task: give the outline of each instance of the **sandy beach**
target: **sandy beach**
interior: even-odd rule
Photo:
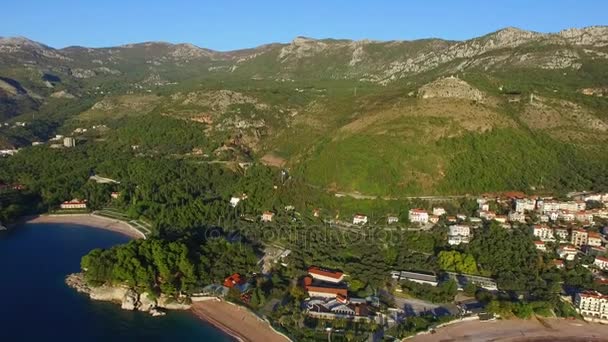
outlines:
[[[546,341],[608,341],[608,325],[595,324],[577,320],[568,320],[555,318],[547,319],[514,320],[478,321],[471,321],[458,323],[437,329],[435,334],[419,335],[407,340],[416,342],[437,341],[449,342],[454,341],[501,341],[516,342],[533,341],[537,342]]]
[[[108,218],[92,214],[70,214],[66,215],[43,215],[34,217],[24,222],[27,223],[53,223],[72,224],[107,230],[123,234],[132,238],[137,239],[145,238],[145,236],[138,230],[127,223],[122,221]]]
[[[192,310],[194,314],[230,335],[239,341],[248,342],[285,342],[290,340],[274,331],[268,324],[257,317],[246,309],[223,301],[209,300],[211,301],[197,302],[193,303]]]

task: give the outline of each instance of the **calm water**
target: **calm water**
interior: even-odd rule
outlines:
[[[116,304],[95,302],[67,287],[64,283],[64,276],[79,270],[80,258],[93,248],[105,248],[128,241],[128,237],[112,232],[73,225],[43,224],[26,224],[9,232],[0,232],[0,341],[40,341],[44,340],[101,341],[232,341],[219,331],[192,316],[186,312],[171,312],[165,317],[152,317],[146,314],[121,310]]]

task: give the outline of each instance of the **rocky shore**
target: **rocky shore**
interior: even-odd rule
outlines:
[[[104,285],[97,287],[89,286],[84,280],[84,275],[81,273],[75,273],[67,276],[65,280],[67,285],[81,293],[87,294],[91,299],[101,301],[107,301],[119,303],[124,310],[147,312],[153,316],[160,316],[165,315],[165,310],[189,310],[191,306],[190,300],[178,301],[174,298],[162,295],[157,298],[148,292],[138,293],[133,289],[125,286],[114,286]]]

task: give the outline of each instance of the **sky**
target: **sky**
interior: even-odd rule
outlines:
[[[165,0],[4,0],[1,5],[0,36],[23,36],[57,48],[74,45],[93,47],[103,47],[147,41],[187,42],[202,47],[223,51],[253,47],[272,42],[288,42],[297,37],[391,40],[408,40],[433,37],[455,40],[469,39],[510,26],[541,32],[556,32],[566,28],[608,24],[608,0],[421,0],[415,1],[401,0],[310,0],[304,1],[280,0],[215,0]]]

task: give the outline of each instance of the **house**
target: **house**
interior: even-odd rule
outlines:
[[[448,236],[448,243],[451,245],[457,245],[463,243],[468,243],[470,239],[470,227],[465,225],[454,225],[449,227]]]
[[[598,233],[592,232],[588,232],[587,241],[587,245],[589,246],[596,247],[600,247],[602,244],[602,239],[600,234]]]
[[[599,256],[605,255],[606,253],[606,249],[605,247],[597,246],[590,246],[588,245],[583,247],[583,249],[586,255]]]
[[[368,217],[365,215],[360,214],[356,214],[353,218],[353,224],[367,224],[368,222]]]
[[[308,267],[308,274],[315,280],[336,284],[342,282],[344,276],[343,272],[330,270],[314,266]]]
[[[400,279],[403,280],[410,281],[422,284],[428,284],[433,286],[437,286],[438,282],[437,276],[436,275],[421,273],[405,271],[400,272]]]
[[[432,211],[432,214],[436,216],[441,216],[446,214],[446,210],[444,208],[440,207],[434,207]]]
[[[435,215],[431,215],[430,217],[429,215],[429,222],[433,224],[437,224],[439,222],[440,218],[440,217]]]
[[[399,222],[399,218],[396,216],[388,216],[387,219],[387,224],[397,223]]]
[[[570,261],[574,260],[577,254],[577,249],[572,245],[565,245],[560,247],[558,250],[558,254],[561,259],[564,259]]]
[[[601,256],[596,256],[593,264],[597,267],[602,270],[608,270],[608,258]]]
[[[66,201],[60,204],[60,208],[63,209],[86,209],[87,207],[87,201],[85,200],[73,199],[70,201]]]
[[[553,259],[553,264],[556,268],[560,269],[564,268],[564,261],[559,259]]]
[[[238,273],[234,273],[226,278],[225,279],[223,284],[225,287],[232,288],[238,285],[240,285],[246,282],[246,279],[243,277]]]
[[[547,250],[544,242],[542,241],[534,241],[535,246],[537,250],[543,251],[543,252]]]
[[[545,223],[549,222],[550,218],[548,215],[544,215],[544,214],[539,216],[539,219],[541,223]]]
[[[348,292],[345,287],[331,287],[319,285],[315,284],[312,276],[308,276],[304,278],[304,287],[308,293],[309,297],[334,298],[339,296],[348,297]]]
[[[463,221],[465,221],[467,218],[467,216],[463,214],[457,214],[456,216],[458,220]]]
[[[554,234],[552,229],[545,225],[535,225],[533,228],[533,235],[538,238],[542,241],[554,241],[555,239]]]
[[[120,193],[118,192],[111,192],[111,198],[114,199],[118,199],[120,197]]]
[[[555,229],[554,230],[554,236],[558,238],[562,241],[566,241],[568,238],[568,230],[563,228],[557,228]]]
[[[577,311],[582,315],[587,317],[591,317],[604,319],[608,319],[608,296],[605,296],[595,291],[584,291],[576,294],[575,298],[574,305]]]
[[[525,223],[526,221],[526,217],[524,213],[523,212],[511,211],[508,215],[508,219],[510,222],[514,222]]]
[[[428,223],[429,219],[429,214],[425,210],[417,208],[413,208],[415,209],[410,209],[408,215],[410,222],[415,223],[419,223],[424,224]]]
[[[264,222],[271,222],[273,219],[275,214],[274,213],[269,211],[265,211],[262,215],[261,217],[261,221]]]
[[[576,229],[572,231],[571,242],[575,247],[582,247],[582,246],[587,244],[588,234],[588,232],[582,229]]]
[[[457,223],[457,219],[456,216],[449,216],[445,219],[447,219],[448,223]]]

